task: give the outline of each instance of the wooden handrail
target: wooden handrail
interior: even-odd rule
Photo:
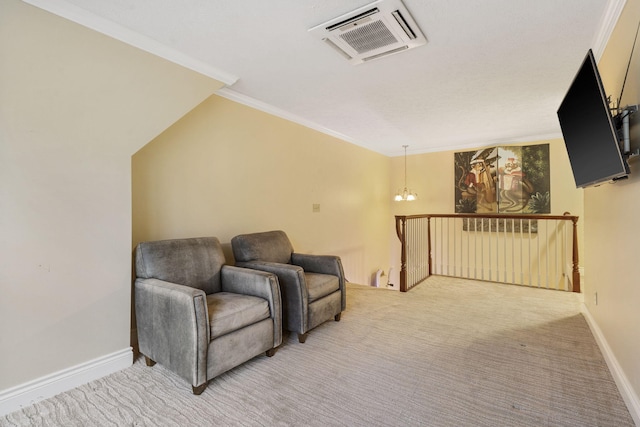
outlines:
[[[425,218],[427,219],[428,258],[429,258],[428,274],[432,275],[431,230],[431,218],[474,218],[532,220],[568,220],[572,221],[573,227],[572,252],[572,291],[579,293],[581,289],[581,282],[579,268],[578,243],[577,224],[579,217],[571,215],[568,211],[561,215],[519,214],[498,214],[488,213],[484,214],[472,213],[440,214],[395,215],[396,232],[401,244],[400,292],[407,292],[407,255],[406,224],[407,220]]]
[[[453,218],[488,218],[511,219],[516,219],[531,220],[535,219],[548,220],[573,220],[577,221],[579,217],[577,216],[573,216],[568,213],[561,215],[522,214],[518,215],[510,214],[489,214],[458,213],[454,214],[429,214],[407,215],[395,215],[396,220],[399,218],[409,219],[420,218],[448,217]]]

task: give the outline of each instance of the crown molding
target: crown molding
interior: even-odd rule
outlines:
[[[304,118],[264,102],[238,92],[225,86],[214,93],[222,97],[247,106],[284,119],[339,139],[352,144],[357,145],[372,151],[371,148],[367,147],[358,141],[345,135],[323,126]]]
[[[63,0],[22,0],[23,2],[39,8],[157,56],[221,82],[227,86],[214,92],[220,96],[250,107],[284,119],[372,151],[391,157],[404,155],[396,149],[385,151],[374,150],[359,141],[297,115],[273,106],[233,90],[228,87],[237,82],[239,78],[202,61],[191,57],[151,38],[138,33],[114,22],[98,16]],[[620,17],[627,0],[608,0],[592,43],[592,49],[598,62]],[[455,150],[478,147],[478,142],[464,142],[455,145],[411,152],[417,154],[447,150]],[[525,137],[509,140],[508,143],[527,142],[537,140],[554,139],[562,136],[559,133]],[[495,141],[490,144],[501,144],[507,141]]]
[[[611,35],[625,6],[627,0],[609,0],[597,29],[596,34],[592,43],[592,50],[597,63],[599,61],[605,49]]]
[[[212,66],[205,62],[189,56],[164,44],[144,35],[140,34],[114,22],[98,16],[86,10],[61,0],[21,0],[24,2],[95,31],[147,52],[171,62],[221,82],[228,86],[232,85],[237,81],[238,77]]]

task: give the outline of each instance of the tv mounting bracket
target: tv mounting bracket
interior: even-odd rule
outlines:
[[[638,111],[638,104],[625,106],[620,112],[622,121],[622,141],[623,145],[622,150],[623,155],[628,159],[635,157],[640,155],[640,148],[636,148],[634,152],[631,152],[630,144],[629,121],[630,116]]]
[[[622,132],[621,139],[621,153],[628,159],[640,156],[640,148],[636,148],[636,151],[631,152],[630,144],[629,121],[630,116],[638,111],[638,104],[633,105],[628,105],[623,108],[619,108],[618,106],[610,107],[613,116],[621,121],[619,130]],[[611,103],[610,96],[608,101]]]

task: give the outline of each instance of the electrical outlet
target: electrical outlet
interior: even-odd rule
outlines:
[[[320,212],[320,204],[313,204],[312,207],[312,212],[316,213]]]

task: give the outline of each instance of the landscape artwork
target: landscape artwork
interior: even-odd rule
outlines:
[[[455,213],[541,214],[551,213],[550,198],[550,176],[549,143],[526,146],[493,147],[472,151],[454,153],[455,171]]]

